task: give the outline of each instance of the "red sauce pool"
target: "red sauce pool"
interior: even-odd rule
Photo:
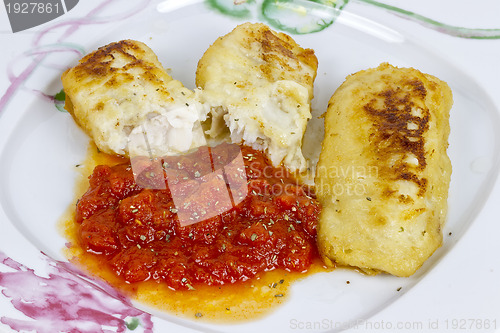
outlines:
[[[79,245],[84,250],[98,256],[101,262],[117,276],[129,283],[154,280],[176,290],[191,290],[203,285],[222,285],[250,279],[262,272],[279,269],[295,272],[305,272],[318,257],[316,246],[316,225],[321,207],[308,187],[300,185],[284,168],[272,166],[269,160],[260,152],[245,146],[224,144],[211,148],[201,148],[189,155],[162,159],[160,164],[145,165],[136,179],[133,174],[144,161],[134,160],[134,168],[127,162],[112,166],[100,165],[95,168],[89,180],[90,187],[77,203],[75,218],[77,224],[76,233]],[[231,207],[215,207],[225,198],[221,193],[229,193]],[[186,224],[186,219],[179,217],[183,207],[183,213],[197,217],[193,224]],[[238,155],[242,158],[241,168],[231,163]],[[211,211],[217,213],[207,219],[202,218],[203,213]],[[226,170],[218,177],[209,177],[221,169]],[[174,201],[180,194],[183,202]]]

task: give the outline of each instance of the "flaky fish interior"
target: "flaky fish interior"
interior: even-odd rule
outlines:
[[[99,149],[109,154],[129,155],[132,149],[134,154],[159,156],[177,153],[205,144],[205,139],[199,122],[205,120],[207,111],[194,97],[194,92],[184,87],[180,81],[175,80],[167,73],[152,50],[142,42],[131,40],[123,40],[102,47],[82,58],[76,66],[65,71],[61,77],[66,96],[66,107],[76,121],[93,139]]]
[[[209,115],[210,121],[206,123],[207,133],[210,137],[228,139],[235,143],[243,143],[266,152],[275,165],[283,164],[292,170],[304,171],[307,165],[302,153],[302,141],[307,123],[311,116],[310,102],[313,97],[313,83],[316,76],[317,60],[313,50],[300,47],[290,36],[273,31],[263,24],[246,23],[236,27],[233,31],[215,41],[207,50],[198,63],[196,75],[196,85],[202,89],[202,102],[210,106],[211,110]]]

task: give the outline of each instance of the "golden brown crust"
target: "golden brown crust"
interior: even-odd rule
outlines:
[[[283,77],[276,77],[277,71],[274,69],[280,67],[285,71],[295,71],[295,68],[290,65],[293,63],[301,62],[312,68],[317,68],[317,59],[312,49],[303,49],[299,46],[287,34],[273,32],[273,31],[266,27],[261,27],[260,33],[262,34],[262,38],[260,40],[261,46],[261,59],[265,62],[260,68],[263,74],[267,76],[271,80],[275,81],[281,79],[286,79]],[[312,86],[315,77],[306,77],[307,81],[304,83]]]
[[[311,95],[313,91],[312,87],[315,78],[318,61],[315,55],[314,50],[300,47],[289,35],[272,31],[266,24],[256,23],[253,24],[247,23],[236,27],[234,31],[244,31],[246,35],[245,38],[240,40],[242,50],[257,50],[252,55],[261,65],[252,68],[253,74],[257,76],[261,75],[270,81],[287,80],[294,79],[294,75],[301,70],[302,65],[308,66],[312,69],[313,75],[304,75],[301,80],[305,86],[309,86]],[[204,87],[208,80],[206,67],[211,64],[200,60],[196,74],[196,85],[200,87]],[[211,47],[207,51],[203,58],[210,58],[217,49]],[[225,41],[231,34],[219,38],[213,45],[219,45]]]
[[[399,276],[408,276],[414,273],[442,243],[442,227],[446,218],[448,190],[451,172],[451,163],[446,153],[449,131],[449,113],[452,103],[451,91],[446,83],[432,76],[411,68],[398,68],[385,63],[376,68],[362,71],[349,76],[331,98],[325,118],[325,135],[316,175],[316,193],[323,207],[318,227],[318,248],[327,263],[358,267],[364,271],[383,271]]]
[[[311,116],[310,102],[313,96],[313,85],[318,64],[313,50],[301,48],[289,35],[273,31],[266,25],[259,23],[245,23],[238,26],[229,33],[217,39],[206,51],[198,63],[196,75],[196,85],[202,89],[204,102],[211,107],[211,122],[205,124],[207,129],[206,133],[214,138],[227,138],[235,143],[244,143],[256,149],[265,151],[275,165],[283,164],[292,170],[306,171],[307,165],[301,149],[303,137],[308,120]]]
[[[379,169],[379,176],[392,181],[400,179],[413,181],[419,188],[419,196],[425,195],[428,179],[419,177],[416,171],[423,170],[426,166],[426,159],[424,145],[425,141],[424,136],[429,127],[430,114],[427,106],[423,103],[417,103],[425,100],[427,92],[422,81],[417,78],[403,79],[394,86],[375,94],[376,96],[363,106],[373,123],[372,129],[369,134],[370,147],[374,149],[373,153],[381,159],[388,159],[392,156],[399,156],[390,167],[386,165]],[[414,156],[418,161],[417,166],[412,166],[406,161],[409,156]],[[415,108],[419,108],[419,116],[414,114]],[[387,190],[388,195],[393,194]]]
[[[150,117],[155,115],[162,114],[175,105],[183,105],[190,99],[193,92],[183,87],[180,82],[172,79],[167,73],[152,50],[142,42],[131,40],[122,40],[101,47],[82,58],[76,66],[65,71],[61,77],[67,100],[66,108],[70,112],[77,123],[93,138],[100,150],[109,153],[124,155],[128,154],[128,135],[132,129]]]

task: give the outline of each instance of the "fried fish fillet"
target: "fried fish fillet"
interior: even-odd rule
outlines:
[[[323,207],[318,226],[318,247],[326,263],[357,267],[369,273],[382,271],[398,276],[411,276],[442,243],[442,228],[446,218],[448,189],[451,175],[451,163],[447,153],[449,128],[449,112],[453,104],[451,91],[446,83],[432,76],[411,68],[398,68],[385,63],[376,68],[362,71],[349,76],[330,99],[325,118],[325,135],[316,174],[316,193]]]
[[[194,101],[194,92],[186,88],[178,81],[169,76],[152,50],[142,42],[131,40],[123,40],[102,47],[82,58],[78,65],[65,71],[61,77],[66,97],[66,107],[76,121],[93,139],[100,150],[113,154],[128,155],[130,137],[139,138],[135,146],[137,154],[150,154],[158,156],[185,150],[205,143],[200,121],[205,119],[206,112],[202,106]],[[143,135],[147,135],[149,142],[145,142]]]
[[[196,84],[203,89],[202,101],[211,106],[209,130],[205,133],[214,138],[229,138],[234,143],[244,143],[256,149],[265,151],[275,165],[282,163],[292,170],[305,171],[306,163],[301,150],[302,140],[307,123],[311,116],[310,103],[313,96],[313,83],[316,76],[317,60],[313,50],[300,47],[290,36],[272,31],[264,24],[245,23],[236,27],[233,31],[215,41],[207,50],[199,61],[196,74]]]

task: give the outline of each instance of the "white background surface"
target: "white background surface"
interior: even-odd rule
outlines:
[[[476,325],[485,320],[495,320],[500,333],[500,240],[498,240],[500,219],[500,185],[496,184],[494,189],[476,220],[456,243],[452,238],[447,241],[454,245],[447,255],[412,288],[405,293],[397,300],[372,317],[351,328],[352,332],[398,331],[403,332],[487,332]],[[433,47],[434,51],[477,81],[500,109],[500,40],[474,40],[455,37],[429,29],[409,20],[398,17],[384,10],[368,5],[362,5],[352,2],[345,9],[355,8],[357,14],[363,15],[410,33]],[[471,28],[500,28],[500,2],[492,0],[475,2],[446,0],[436,1],[427,0],[415,1],[381,1],[411,11],[447,24]],[[0,43],[4,46],[1,56],[0,75],[5,75],[9,61],[23,52],[23,45],[30,43],[37,28],[24,32],[12,34],[5,13],[5,7],[0,8]],[[3,246],[9,242],[5,235],[16,234],[17,230],[12,228],[5,214],[0,211],[0,250],[29,267],[38,267],[39,258],[26,256]],[[0,116],[0,130],[7,130],[18,121],[18,115],[10,113]],[[321,328],[335,328],[331,325],[345,326],[350,324],[337,321],[335,317],[327,316]],[[77,16],[91,5],[82,1],[75,9],[67,14],[64,19]],[[466,329],[452,330],[453,320],[466,321]],[[6,77],[0,77],[0,94],[5,93],[9,83]],[[294,329],[291,322],[284,330],[302,332],[309,332],[314,330]],[[27,244],[23,251],[36,253],[37,247]],[[187,330],[173,324],[164,326],[176,331]],[[0,297],[0,317],[4,315],[2,306],[9,305]],[[0,148],[4,145],[5,136],[0,131]],[[5,330],[5,326],[0,325],[0,330]]]

